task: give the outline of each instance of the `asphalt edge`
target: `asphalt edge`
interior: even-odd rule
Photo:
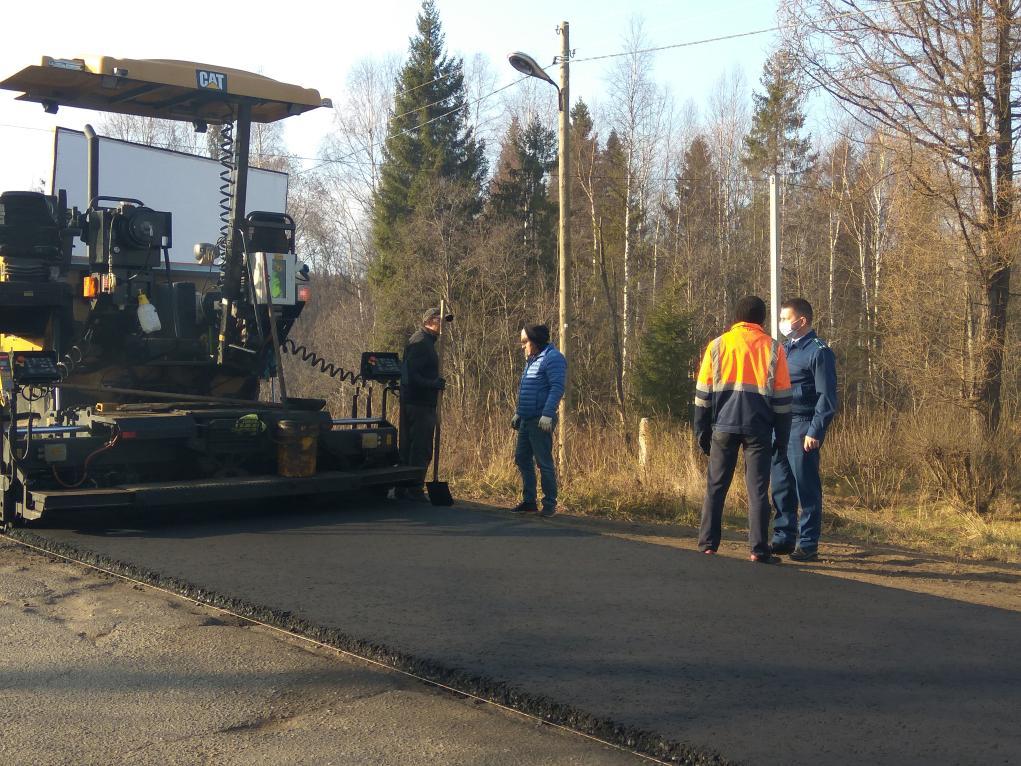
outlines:
[[[507,682],[473,674],[406,653],[396,648],[353,637],[338,629],[317,625],[289,612],[262,606],[152,570],[37,535],[22,527],[6,531],[7,536],[16,542],[20,541],[57,556],[80,561],[176,594],[199,603],[226,610],[421,678],[429,682],[496,703],[552,724],[562,726],[665,762],[691,766],[737,766],[737,762],[725,759],[718,751],[670,740],[656,733],[602,718],[549,697],[513,687]]]

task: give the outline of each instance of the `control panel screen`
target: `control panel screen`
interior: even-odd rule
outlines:
[[[363,352],[361,359],[361,377],[365,380],[370,380],[386,382],[393,381],[399,381],[401,377],[401,364],[399,354],[391,352]]]
[[[10,374],[16,384],[21,385],[35,385],[60,382],[60,377],[56,353],[52,351],[17,351],[9,353],[10,367]]]

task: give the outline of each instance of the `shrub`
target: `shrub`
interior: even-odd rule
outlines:
[[[876,414],[865,418],[842,418],[828,434],[823,453],[823,471],[838,480],[849,492],[851,503],[872,512],[893,506],[902,493],[908,474],[911,460],[900,445],[901,437],[895,417],[891,415]]]
[[[983,515],[990,512],[997,501],[1007,493],[1015,482],[1016,451],[1021,444],[1017,431],[1009,426],[1002,426],[993,434],[984,434],[968,425],[966,418],[963,427],[950,427],[946,420],[930,417],[926,419],[918,418],[912,423],[911,445],[932,491],[950,503],[956,510]]]

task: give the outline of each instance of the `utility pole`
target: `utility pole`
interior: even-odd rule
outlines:
[[[777,186],[777,175],[769,175],[770,210],[770,285],[769,308],[770,334],[775,339],[779,339],[780,288],[781,272],[780,259],[781,255],[780,220],[780,211]]]
[[[569,24],[564,20],[558,29],[561,39],[559,105],[559,238],[559,342],[560,350],[568,360],[569,368],[572,362],[569,350],[570,308],[570,244],[571,188],[569,132],[570,128],[569,112],[570,108],[569,75],[570,47],[569,42]],[[559,440],[558,465],[562,477],[566,471],[568,458],[567,434],[570,414],[573,409],[572,387],[569,372],[565,391],[559,407]]]
[[[557,340],[561,351],[571,364],[569,344],[570,322],[570,227],[571,209],[570,134],[570,117],[569,64],[571,53],[569,42],[569,24],[564,20],[556,29],[561,38],[561,54],[554,58],[554,63],[560,63],[560,83],[559,87],[532,56],[519,51],[508,53],[508,60],[513,68],[527,76],[542,80],[558,88],[559,124],[558,176],[559,198],[559,232],[558,243],[559,265],[559,325]],[[570,414],[573,410],[573,400],[569,374],[558,412],[559,425],[558,466],[562,476],[566,470],[568,459],[568,430]]]

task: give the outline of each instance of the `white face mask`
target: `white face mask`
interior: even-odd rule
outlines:
[[[786,337],[790,337],[793,331],[792,326],[792,322],[788,321],[780,321],[778,324],[778,329],[781,334]]]

